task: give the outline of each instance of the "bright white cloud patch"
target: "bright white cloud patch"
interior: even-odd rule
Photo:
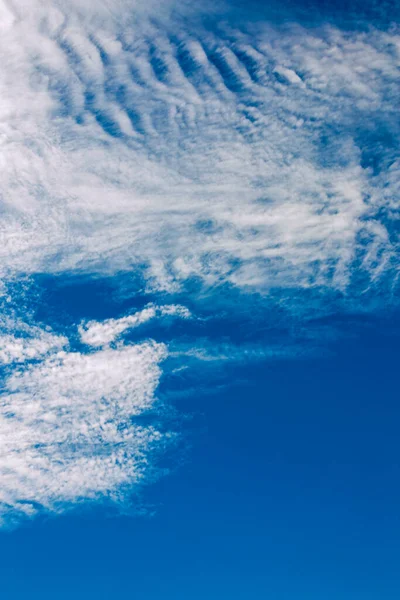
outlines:
[[[125,331],[138,326],[157,317],[171,317],[190,318],[190,313],[186,307],[175,305],[157,306],[151,305],[132,315],[117,319],[109,319],[103,322],[91,321],[83,325],[79,325],[79,332],[82,342],[87,345],[96,347],[108,345],[121,335]]]
[[[22,363],[28,360],[34,360],[42,357],[53,351],[61,350],[67,343],[67,339],[62,336],[56,336],[46,332],[33,330],[34,335],[28,329],[28,334],[18,336],[10,334],[0,334],[0,365],[7,365],[11,363]]]
[[[104,350],[91,354],[62,351],[24,370],[16,371],[5,381],[5,393],[1,396],[0,419],[0,522],[8,523],[25,515],[30,516],[41,510],[60,511],[82,500],[93,500],[105,497],[116,499],[128,488],[142,480],[149,451],[160,442],[162,434],[152,427],[136,425],[131,420],[150,408],[154,401],[154,394],[160,375],[159,363],[167,355],[164,345],[147,342],[139,345]]]

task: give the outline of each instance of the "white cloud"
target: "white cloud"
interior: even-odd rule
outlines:
[[[133,424],[132,418],[151,408],[160,375],[159,363],[166,357],[166,347],[161,344],[147,342],[137,345],[103,350],[90,354],[61,351],[24,370],[14,372],[6,381],[6,392],[2,395],[0,411],[0,519],[6,524],[41,511],[62,511],[83,500],[93,500],[106,497],[116,499],[143,479],[148,461],[148,452],[164,438],[154,427]]]
[[[260,23],[256,31],[205,31],[198,20],[182,20],[173,12],[160,15],[158,26],[152,24],[142,3],[110,2],[90,3],[62,2],[15,2],[15,16],[6,19],[0,46],[2,64],[1,149],[3,215],[0,252],[3,277],[23,272],[76,270],[107,271],[144,267],[150,289],[176,290],[189,277],[199,277],[208,285],[223,281],[264,291],[272,287],[347,286],[365,229],[369,229],[369,251],[380,257],[379,264],[362,263],[372,278],[386,270],[396,249],[386,233],[381,214],[398,199],[398,190],[362,164],[363,143],[357,139],[360,131],[368,135],[378,115],[398,140],[397,110],[399,53],[399,37],[396,32],[344,33],[333,27],[308,30],[299,26],[280,28]]]
[[[131,315],[117,319],[109,319],[102,322],[92,321],[79,325],[79,332],[82,342],[87,345],[97,347],[108,345],[120,336],[125,331],[138,326],[148,321],[157,317],[170,317],[189,318],[191,315],[187,308],[179,305],[170,305],[160,306],[150,305],[145,308]]]
[[[134,418],[154,409],[157,401],[156,391],[161,373],[161,364],[168,356],[167,345],[149,340],[135,344],[117,343],[109,347],[124,331],[141,325],[152,319],[165,320],[192,317],[185,306],[172,305],[150,305],[127,317],[82,323],[78,328],[81,341],[89,346],[102,348],[85,352],[73,350],[76,339],[74,328],[65,336],[29,323],[16,320],[13,311],[0,322],[0,367],[6,368],[0,396],[0,527],[12,525],[41,512],[63,512],[80,502],[106,499],[119,502],[127,500],[137,484],[145,481],[148,474],[154,472],[154,450],[175,438],[171,432],[161,432],[148,420],[142,424],[135,423]]]
[[[62,336],[58,336],[42,331],[36,336],[23,337],[10,334],[0,334],[0,364],[9,364],[15,362],[24,362],[28,360],[32,360],[37,359],[51,352],[62,349],[68,342],[66,338]]]
[[[282,76],[288,83],[295,84],[302,86],[304,85],[301,79],[296,72],[291,69],[286,68],[284,67],[278,66],[274,69],[274,73],[278,73],[277,74]]]

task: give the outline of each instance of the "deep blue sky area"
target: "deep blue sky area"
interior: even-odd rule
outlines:
[[[8,600],[33,599],[135,598],[146,600],[169,598],[176,600],[210,598],[298,600],[398,599],[400,591],[399,558],[400,521],[399,516],[400,489],[398,375],[398,344],[400,329],[394,317],[391,325],[335,345],[329,357],[298,360],[268,361],[236,370],[236,379],[242,381],[217,392],[177,402],[179,409],[196,415],[186,426],[190,433],[191,446],[186,452],[184,465],[146,490],[145,501],[155,509],[154,516],[112,516],[101,508],[46,520],[39,519],[15,531],[0,533],[0,562],[2,597]]]

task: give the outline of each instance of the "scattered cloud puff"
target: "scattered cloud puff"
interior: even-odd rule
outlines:
[[[102,322],[92,321],[79,325],[79,332],[81,340],[84,344],[95,347],[105,346],[116,340],[124,331],[134,328],[155,318],[166,317],[190,318],[191,314],[187,308],[179,305],[170,305],[160,306],[150,305],[143,309],[133,314],[119,319],[109,319]]]
[[[22,363],[29,360],[39,359],[52,352],[62,349],[69,341],[63,336],[57,336],[47,332],[40,331],[39,335],[35,336],[30,335],[26,337],[9,334],[0,334],[0,365],[6,365],[14,363]]]
[[[116,500],[124,496],[124,490],[131,491],[134,485],[141,482],[149,465],[148,453],[165,440],[166,434],[161,434],[154,426],[134,424],[133,419],[151,408],[154,402],[154,394],[161,374],[159,363],[168,355],[164,344],[146,343],[112,349],[108,348],[89,354],[66,351],[56,352],[39,363],[15,371],[5,380],[5,388],[1,396],[0,417],[0,523],[10,525],[24,517],[47,511],[60,512],[80,502],[105,498]]]

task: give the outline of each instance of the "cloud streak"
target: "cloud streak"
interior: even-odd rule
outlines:
[[[79,326],[79,332],[81,340],[84,344],[95,347],[105,346],[116,340],[120,335],[128,330],[135,328],[155,318],[170,317],[189,318],[191,315],[187,308],[179,305],[166,305],[161,307],[150,305],[137,313],[117,319],[109,319],[102,322],[90,321]]]

